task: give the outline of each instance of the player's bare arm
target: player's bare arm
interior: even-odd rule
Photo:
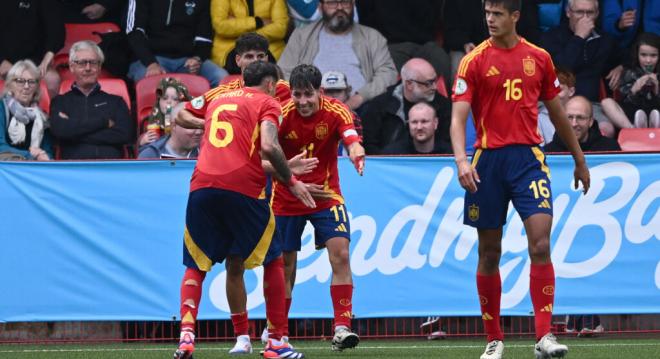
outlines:
[[[358,142],[354,142],[348,146],[349,158],[354,165],[359,175],[362,176],[364,171],[365,159],[365,151],[362,145]]]
[[[298,181],[292,174],[285,156],[278,139],[278,130],[276,125],[268,121],[261,121],[261,148],[262,154],[266,157],[273,167],[275,175],[282,179],[282,183],[286,183],[292,193],[307,206],[314,209],[317,205],[303,182]]]
[[[474,194],[477,190],[477,185],[480,181],[477,171],[473,168],[468,160],[465,148],[465,138],[466,124],[470,108],[470,103],[463,101],[458,101],[453,103],[452,112],[452,117],[450,129],[450,135],[458,172],[459,184],[465,189]]]
[[[184,128],[191,129],[204,129],[205,119],[196,117],[191,113],[185,109],[181,109],[178,113],[176,117],[176,124]]]
[[[548,110],[550,118],[559,136],[566,145],[570,152],[575,162],[574,179],[574,185],[577,189],[580,181],[582,183],[584,195],[588,192],[590,185],[590,176],[584,155],[575,136],[564,110],[557,96],[553,99],[548,101],[543,101]]]

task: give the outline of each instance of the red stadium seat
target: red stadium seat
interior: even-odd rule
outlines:
[[[116,95],[122,97],[127,105],[129,110],[131,109],[131,103],[129,93],[126,84],[122,79],[110,78],[98,78],[102,90],[110,94]],[[62,80],[60,87],[59,94],[63,94],[69,91],[74,81],[70,79]]]
[[[49,114],[50,106],[50,100],[51,100],[45,83],[44,82],[40,82],[40,96],[39,107],[47,114]],[[4,80],[0,79],[0,94],[4,89]]]
[[[220,85],[226,84],[233,81],[237,79],[241,79],[242,77],[242,75],[234,74],[230,74],[225,77],[220,81]]]
[[[448,92],[445,84],[445,80],[443,76],[438,76],[436,85],[438,93],[445,97],[448,97]]]
[[[628,129],[622,129],[619,134],[618,142],[623,151],[660,151],[660,129],[656,128],[632,128]]]
[[[210,83],[203,77],[195,75],[182,73],[168,73],[155,76],[146,77],[138,81],[135,85],[138,128],[139,133],[142,120],[149,115],[155,102],[156,98],[155,90],[162,79],[168,77],[174,78],[182,82],[188,88],[190,96],[194,97],[202,95],[210,89]]]

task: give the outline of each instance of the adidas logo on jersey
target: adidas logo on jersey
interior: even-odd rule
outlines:
[[[544,199],[538,206],[538,208],[545,208],[550,209],[551,207],[549,201],[546,199]]]
[[[341,224],[337,227],[336,227],[335,231],[340,232],[347,232],[347,228],[346,227],[343,223]]]
[[[297,140],[298,138],[298,137],[295,131],[290,131],[285,137],[286,140]]]
[[[488,71],[486,75],[486,77],[495,76],[500,74],[499,70],[494,66],[491,66]]]

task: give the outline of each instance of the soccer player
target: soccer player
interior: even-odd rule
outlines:
[[[261,340],[267,344],[270,331],[273,336],[277,338],[276,332],[286,327],[288,322],[288,317],[284,317],[281,322],[276,319],[280,313],[285,313],[285,296],[284,265],[279,237],[276,232],[264,262],[264,293],[268,323]],[[262,35],[252,32],[243,34],[236,40],[236,62],[243,73],[248,66],[255,62],[268,62],[267,52],[269,44],[267,39]],[[236,341],[235,346],[228,352],[232,354],[248,354],[252,352],[252,347],[249,336],[248,316],[246,305],[247,297],[243,300],[238,300],[229,303]],[[245,86],[243,77],[219,86],[205,93],[205,101],[210,102],[226,93],[240,89]],[[315,158],[301,158],[306,153],[300,153],[289,161],[289,166],[296,175],[303,174],[315,167],[318,162]],[[276,84],[276,101],[288,101],[291,97],[288,82],[279,79]],[[270,163],[265,162],[263,164],[269,173],[274,173]],[[227,280],[226,285],[229,291],[232,284]],[[310,184],[309,188],[313,191],[319,189]],[[282,339],[288,343],[288,335]]]
[[[236,62],[242,72],[250,64],[255,61],[268,62],[269,58],[267,53],[269,45],[267,38],[255,32],[250,32],[240,35],[236,41],[235,47],[236,51]],[[289,86],[287,82],[283,80],[278,80],[276,87],[276,93],[275,98],[282,104],[289,100],[291,96]],[[227,91],[243,87],[244,83],[242,78],[238,78],[225,84],[221,85],[210,91],[211,92],[216,91],[221,93]]]
[[[538,146],[542,140],[537,129],[537,102],[542,100],[548,109],[552,123],[572,154],[575,164],[574,178],[576,188],[581,181],[584,193],[589,190],[590,179],[585,160],[557,96],[560,89],[550,55],[517,35],[515,31],[516,24],[520,17],[520,0],[485,0],[485,15],[490,37],[465,56],[460,64],[454,86],[451,135],[460,185],[466,189],[464,216],[464,223],[477,228],[479,242],[478,251],[477,286],[483,320],[489,343],[480,359],[500,359],[504,348],[500,320],[501,279],[499,273],[499,263],[501,252],[502,228],[506,220],[508,203],[512,201],[524,224],[528,239],[528,249],[531,260],[530,279],[530,292],[535,314],[535,330],[537,342],[534,349],[537,358],[563,357],[568,351],[567,347],[559,343],[550,330],[555,288],[555,278],[550,256],[550,233],[552,222],[552,201],[549,170],[545,162],[545,155]],[[465,151],[465,128],[470,106],[473,111],[477,133],[476,150],[470,164]]]
[[[360,338],[351,331],[353,285],[349,259],[350,225],[348,219],[348,215],[340,189],[337,164],[338,145],[341,139],[348,150],[350,159],[361,176],[363,172],[365,153],[353,124],[351,112],[344,104],[335,99],[322,95],[320,89],[322,78],[320,70],[314,66],[303,64],[294,68],[290,77],[292,100],[283,106],[283,120],[280,127],[279,138],[286,157],[290,158],[304,150],[311,156],[319,158],[319,165],[311,173],[301,176],[301,182],[322,185],[326,192],[326,198],[318,199],[317,208],[311,208],[300,206],[292,192],[285,185],[275,184],[273,207],[276,216],[276,228],[282,234],[287,292],[287,314],[291,304],[291,293],[295,280],[297,253],[301,248],[301,238],[306,222],[310,221],[315,229],[315,241],[317,248],[327,248],[330,262],[333,271],[330,290],[334,311],[334,322],[335,333],[332,343],[332,349],[339,350],[356,347]]]
[[[201,151],[191,181],[191,191],[188,200],[184,238],[183,263],[187,267],[181,286],[181,330],[179,347],[173,356],[178,359],[189,358],[194,350],[194,327],[201,297],[203,279],[214,263],[226,261],[227,275],[227,301],[234,307],[244,306],[246,297],[243,271],[262,264],[273,236],[275,221],[269,202],[265,195],[266,175],[262,166],[262,156],[269,160],[277,175],[293,195],[307,207],[314,208],[316,204],[304,185],[292,175],[277,138],[281,107],[273,97],[279,76],[275,65],[256,61],[246,68],[243,74],[246,87],[225,93],[209,103],[203,95],[186,104],[177,117],[177,124],[187,128],[203,128],[205,133],[200,147]],[[264,358],[288,357],[296,359],[304,357],[281,340],[282,329],[267,343]],[[281,321],[284,315],[283,310],[277,319]]]

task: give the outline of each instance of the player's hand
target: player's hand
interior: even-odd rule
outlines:
[[[319,161],[317,157],[306,158],[307,152],[305,149],[301,153],[295,156],[288,160],[288,166],[294,175],[298,176],[309,173],[318,166]]]
[[[333,195],[333,193],[325,190],[323,185],[316,184],[312,183],[305,183],[305,185],[308,191],[315,199],[324,200],[332,199]]]
[[[576,164],[574,172],[574,187],[575,189],[579,188],[579,182],[583,183],[582,184],[583,190],[583,194],[587,193],[590,187],[590,174],[587,166],[584,162],[580,164]]]
[[[306,185],[300,181],[295,181],[292,186],[288,187],[291,193],[308,207],[311,208],[316,208],[316,204],[312,196],[308,190]]]
[[[471,193],[475,193],[477,190],[477,184],[480,183],[480,179],[476,170],[470,164],[466,159],[457,162],[459,182],[462,187]]]
[[[365,160],[365,150],[359,142],[354,142],[349,149],[349,159],[353,164],[357,171],[360,176],[362,176],[364,172]]]

